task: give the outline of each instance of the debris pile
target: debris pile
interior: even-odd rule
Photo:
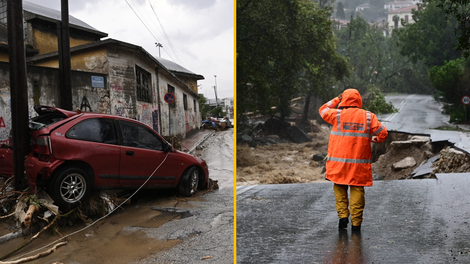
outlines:
[[[429,136],[419,136],[400,133],[390,132],[388,138],[385,143],[381,143],[383,146],[376,146],[386,152],[382,154],[372,151],[376,154],[381,154],[376,162],[371,165],[375,180],[393,180],[410,178],[411,173],[418,167],[434,155],[433,148]]]
[[[470,156],[463,152],[454,148],[448,147],[440,151],[440,159],[434,163],[433,174],[440,173],[457,173],[470,172]]]

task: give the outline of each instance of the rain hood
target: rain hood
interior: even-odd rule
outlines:
[[[339,107],[357,107],[361,108],[362,106],[362,99],[360,93],[355,89],[346,89],[342,94],[342,99],[340,105],[339,103]]]

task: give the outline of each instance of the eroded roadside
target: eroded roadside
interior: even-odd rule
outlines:
[[[327,154],[329,133],[331,128],[327,125],[320,125],[315,121],[311,121],[312,130],[307,132],[312,142],[294,143],[283,137],[283,133],[277,133],[259,121],[252,130],[251,134],[239,135],[248,139],[237,145],[237,185],[304,183],[325,181],[325,158]],[[465,152],[453,147],[452,142],[444,141],[432,142],[430,135],[392,131],[389,131],[389,136],[383,144],[372,143],[373,159],[372,171],[375,180],[419,179],[424,178],[434,178],[437,173],[457,173],[470,172],[470,156]]]

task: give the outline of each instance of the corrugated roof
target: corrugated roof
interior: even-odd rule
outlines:
[[[61,11],[56,10],[46,7],[25,1],[23,1],[23,10],[31,13],[43,18],[44,19],[52,21],[61,21]],[[81,20],[69,15],[69,23],[71,27],[75,27],[81,29],[95,33],[104,37],[108,36],[108,34],[100,31],[94,28]]]
[[[174,72],[179,73],[190,75],[191,75],[197,78],[203,79],[205,78],[201,75],[194,73],[180,65],[172,61],[159,57],[158,56],[157,60],[162,64],[169,70]]]

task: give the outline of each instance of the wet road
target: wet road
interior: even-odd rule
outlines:
[[[333,183],[316,183],[302,184],[243,186],[237,188],[237,263],[244,263],[424,263],[470,263],[470,242],[468,238],[470,231],[470,201],[468,191],[470,184],[470,174],[438,174],[438,179],[398,181],[377,181],[372,188],[366,188],[366,205],[361,233],[352,233],[350,228],[342,232],[337,229],[338,220],[334,205]]]
[[[440,141],[447,140],[453,143],[458,147],[470,153],[470,133],[466,132],[443,130],[439,130],[433,129],[444,126],[451,126],[449,123],[449,116],[442,114],[442,110],[439,103],[435,101],[431,95],[414,95],[396,95],[386,96],[386,100],[391,102],[395,107],[399,109],[398,113],[378,115],[378,116],[382,123],[386,126],[388,130],[393,130],[406,132],[430,134],[433,141]]]
[[[185,263],[233,263],[233,234],[234,228],[233,195],[233,128],[213,134],[203,143],[204,149],[198,153],[209,164],[210,178],[219,182],[220,189],[206,193],[200,192],[190,198],[177,195],[174,190],[141,191],[131,202],[111,215],[85,230],[70,236],[67,245],[59,248],[51,254],[30,263],[167,263],[175,264]],[[85,226],[78,221],[73,227],[61,226],[58,230],[60,235],[45,232],[35,240],[12,257],[16,259],[55,241],[61,236],[69,234]],[[24,243],[26,238],[20,237],[0,246],[0,255],[6,254]]]
[[[205,148],[200,153],[209,166],[210,178],[218,181],[220,190],[203,195],[202,200],[189,202],[191,207],[187,209],[192,216],[178,220],[171,221],[156,229],[147,231],[147,236],[161,240],[181,239],[185,241],[169,250],[162,252],[144,260],[140,260],[136,263],[217,263],[224,264],[233,263],[233,233],[234,229],[233,196],[233,183],[234,179],[233,162],[233,128],[216,133],[201,145]],[[181,209],[186,209],[184,205]]]

